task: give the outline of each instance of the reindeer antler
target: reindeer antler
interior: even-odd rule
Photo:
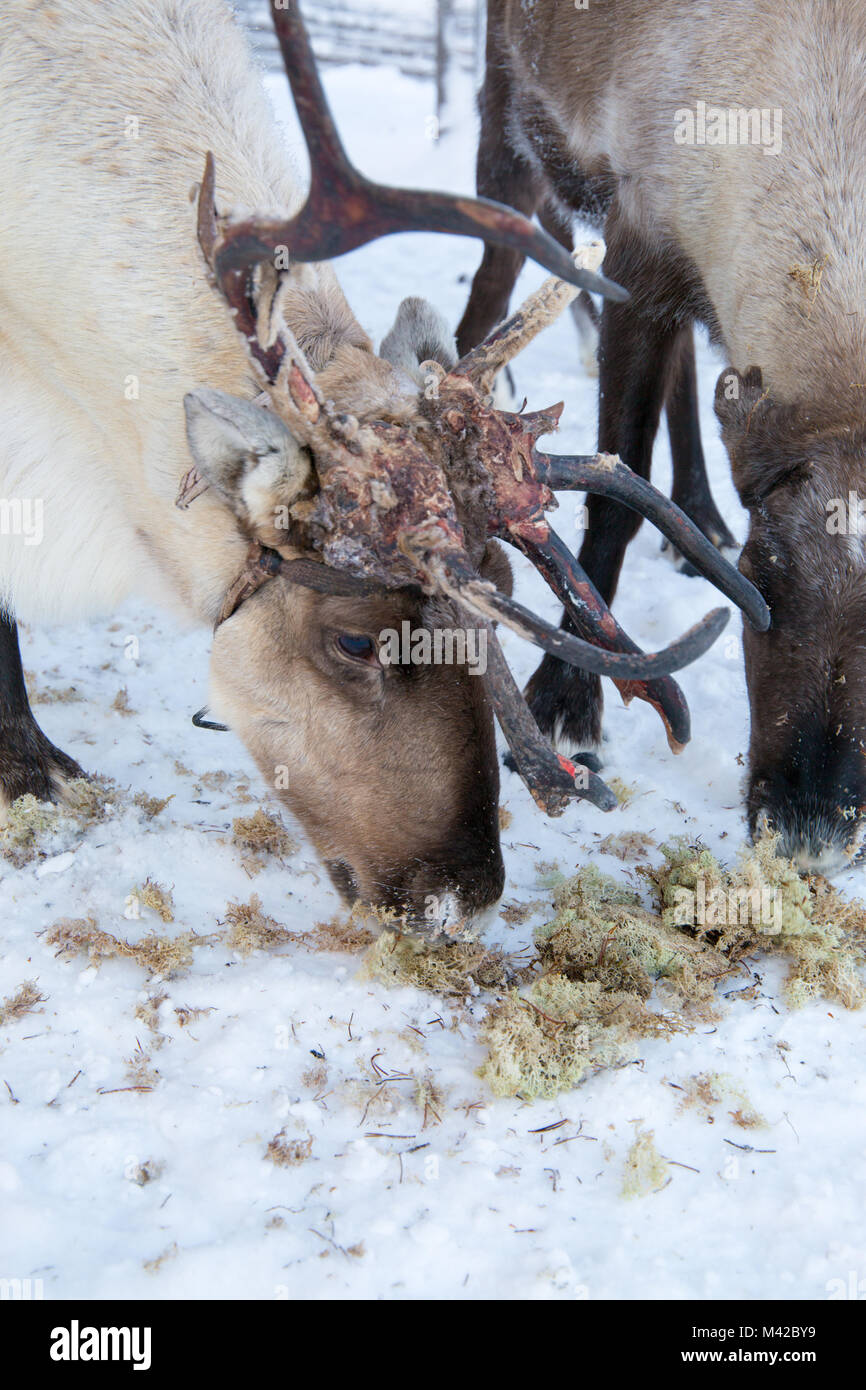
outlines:
[[[537,439],[557,428],[562,406],[520,416],[493,409],[488,393],[496,372],[564,309],[580,285],[622,300],[626,293],[594,272],[602,253],[597,243],[572,258],[512,210],[470,199],[384,188],[364,180],[345,156],[319,80],[296,0],[283,10],[272,0],[272,14],[311,158],[311,191],[302,212],[286,223],[253,218],[233,225],[218,217],[214,203],[214,164],[208,154],[199,200],[198,238],[213,280],[232,310],[251,357],[264,377],[273,406],[313,456],[320,486],[314,498],[294,503],[290,514],[318,559],[290,559],[255,545],[245,571],[227,596],[220,621],[274,574],[323,593],[360,595],[400,587],[447,595],[483,620],[492,638],[487,682],[494,707],[519,768],[538,803],[556,815],[576,796],[610,810],[615,800],[600,778],[556,755],[543,738],[508,670],[491,625],[498,620],[567,663],[613,678],[627,700],[637,693],[660,709],[674,749],[688,739],[688,710],[669,674],[703,655],[727,623],[728,610],[715,609],[683,637],[660,652],[646,655],[623,633],[587,577],[545,520],[556,487],[583,487],[615,496],[653,520],[689,559],[741,606],[756,627],[767,626],[768,612],[756,590],[731,568],[679,510],[616,460],[549,457],[536,451]],[[439,368],[438,390],[418,404],[427,426],[417,438],[413,428],[377,420],[358,423],[326,401],[304,356],[279,312],[285,272],[276,272],[272,253],[284,245],[294,260],[318,260],[338,255],[378,236],[408,228],[466,233],[518,248],[558,273],[449,373]],[[487,537],[502,537],[527,554],[565,604],[578,635],[550,625],[479,577],[457,512],[468,514],[482,497]],[[182,502],[198,494],[196,478],[186,479]]]
[[[427,231],[479,237],[489,243],[510,247],[533,259],[565,281],[620,302],[630,298],[627,291],[602,275],[576,268],[565,250],[548,234],[513,209],[490,200],[390,187],[367,180],[348,160],[330,111],[297,0],[271,0],[272,18],[310,158],[311,182],[307,202],[298,214],[287,222],[254,218],[236,223],[227,230],[216,256],[215,271],[220,284],[232,274],[249,271],[255,264],[272,260],[277,247],[287,247],[293,261],[320,261],[334,259],[373,240],[396,232]]]

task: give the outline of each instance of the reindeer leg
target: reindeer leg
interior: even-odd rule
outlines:
[[[75,761],[56,748],[39,728],[33,716],[26,691],[19,648],[17,626],[13,618],[0,612],[0,820],[4,810],[17,798],[28,793],[43,801],[55,801],[61,797],[64,782],[86,775]]]
[[[612,215],[607,225],[605,271],[633,290],[633,299],[624,305],[605,305],[602,315],[599,362],[600,381],[599,450],[617,454],[639,475],[649,478],[653,445],[670,380],[678,331],[670,319],[638,311],[646,305],[641,278],[645,274],[652,285],[653,267],[646,267],[646,252]],[[539,727],[560,751],[597,771],[601,764],[598,755],[601,737],[602,694],[599,677],[576,670],[546,655],[526,686],[526,697]],[[640,526],[640,518],[615,501],[589,495],[587,531],[580,552],[580,562],[608,605],[613,601],[626,548]],[[563,615],[563,627],[574,632],[570,620]]]
[[[509,91],[505,75],[489,65],[479,98],[481,125],[476,168],[477,194],[507,204],[532,219],[543,195],[540,180],[527,161],[512,148],[506,136]],[[457,349],[461,357],[483,340],[494,326],[507,316],[512,291],[525,259],[521,253],[499,246],[485,245],[481,263],[474,277],[467,306],[457,330]]]
[[[669,435],[673,466],[672,498],[720,550],[737,548],[737,544],[721,516],[710,491],[699,427],[696,369],[693,331],[690,327],[683,330],[675,350],[675,365],[666,405]],[[681,572],[692,576],[697,572],[677,555],[676,563]],[[666,541],[661,549],[669,548]]]

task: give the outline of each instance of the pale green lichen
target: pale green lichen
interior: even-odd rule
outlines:
[[[623,1177],[621,1195],[627,1199],[647,1196],[657,1191],[666,1185],[670,1175],[669,1162],[659,1154],[655,1144],[653,1131],[639,1131],[627,1155]]]
[[[607,876],[590,864],[568,879],[542,865],[555,914],[535,932],[535,959],[519,963],[474,941],[442,945],[391,929],[384,930],[365,955],[365,974],[392,983],[409,984],[442,996],[466,998],[487,989],[500,992],[480,1029],[488,1054],[479,1071],[497,1095],[548,1098],[573,1087],[594,1071],[636,1060],[642,1043],[718,1019],[718,984],[745,970],[744,959],[764,952],[782,956],[789,966],[784,999],[792,1007],[820,994],[854,1008],[864,1001],[858,970],[866,958],[866,905],[846,902],[823,880],[802,880],[793,864],[775,856],[776,842],[768,838],[742,853],[732,870],[722,866],[704,845],[681,840],[663,847],[664,862],[657,868],[640,867],[638,887]],[[735,1122],[749,1127],[762,1121],[741,1093],[725,1091]]]
[[[819,881],[801,878],[792,862],[776,855],[778,837],[764,836],[753,848],[742,851],[733,870],[724,869],[704,847],[691,845],[683,840],[662,847],[666,862],[657,870],[642,870],[654,886],[663,923],[690,931],[700,940],[707,941],[732,965],[753,952],[770,953],[783,957],[788,965],[784,999],[793,1008],[819,996],[852,1008],[861,1006],[866,996],[858,968],[864,963],[864,922],[866,906],[845,902],[835,890]]]
[[[541,963],[548,970],[553,969],[574,980],[595,981],[607,989],[627,990],[646,1000],[660,980],[673,987],[681,1003],[706,1001],[712,997],[714,982],[727,968],[702,942],[696,942],[643,906],[639,893],[589,865],[553,893],[556,916],[534,933]]]
[[[389,984],[412,985],[443,996],[456,995],[464,998],[478,993],[480,989],[491,989],[502,986],[508,978],[508,964],[503,952],[487,948],[477,941],[430,944],[418,937],[398,934],[391,930],[383,930],[367,951],[364,959],[363,974],[366,978],[379,979]]]
[[[74,845],[89,826],[105,819],[116,800],[116,790],[108,780],[79,778],[66,783],[62,790],[62,800],[57,804],[41,801],[29,794],[18,798],[8,810],[6,822],[0,826],[0,853],[16,867],[20,868],[34,860],[65,851]]]
[[[742,853],[732,871],[724,868],[704,846],[683,841],[663,847],[664,864],[638,871],[650,882],[656,902],[647,908],[638,890],[602,874],[591,864],[553,890],[554,917],[534,933],[542,977],[522,993],[514,991],[492,1007],[481,1032],[489,1053],[480,1071],[497,1094],[548,1097],[574,1086],[593,1070],[632,1059],[639,1040],[672,1032],[716,1017],[716,986],[740,968],[744,956],[762,952],[782,955],[789,967],[784,997],[791,1008],[819,995],[855,1008],[865,1000],[859,968],[866,959],[866,906],[847,903],[824,881],[802,881],[793,864],[776,856],[776,841],[768,838]],[[756,1124],[761,1120],[741,1095],[730,1094],[737,1123]]]
[[[512,1095],[527,1099],[550,1098],[577,1085],[588,1073],[636,1059],[639,1041],[652,1036],[668,1036],[681,1026],[674,1020],[650,1010],[639,996],[629,991],[608,991],[596,982],[576,982],[554,973],[533,984],[525,996],[514,990],[490,1010],[480,1033],[489,1053],[479,1072],[497,1095]]]

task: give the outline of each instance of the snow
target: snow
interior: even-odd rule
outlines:
[[[340,904],[307,847],[249,879],[230,840],[232,817],[276,808],[235,736],[193,730],[188,717],[206,702],[208,633],[179,630],[166,617],[134,603],[107,622],[21,634],[25,663],[41,689],[75,685],[82,700],[36,706],[51,739],[123,787],[174,800],[152,821],[126,799],[117,813],[40,865],[0,869],[0,999],[33,978],[46,998],[38,1010],[0,1029],[0,1278],[41,1279],[45,1296],[152,1298],[822,1298],[866,1275],[863,1016],[821,1003],[790,1014],[781,1003],[779,967],[760,962],[757,998],[729,1001],[719,1027],[645,1045],[638,1063],[598,1075],[555,1101],[531,1104],[495,1099],[478,1076],[483,997],[464,1008],[422,993],[360,978],[358,957],[286,947],[241,958],[221,944],[199,946],[188,975],[150,982],[135,961],[59,960],[40,934],[59,918],[94,916],[102,929],[131,939],[162,926],[152,912],[130,919],[130,894],[149,876],[173,889],[177,931],[215,932],[228,904],[259,893],[265,911],[296,932],[334,917]],[[516,777],[503,771],[503,801],[513,819],[503,836],[509,904],[537,899],[540,860],[570,872],[591,860],[615,875],[627,870],[595,847],[610,832],[695,833],[728,860],[745,838],[740,792],[748,729],[738,621],[709,654],[680,677],[693,713],[694,739],[676,759],[652,710],[607,692],[605,772],[636,787],[631,804],[606,816],[581,804],[557,822],[543,818]],[[439,146],[429,140],[432,88],[377,69],[328,68],[325,78],[349,151],[371,177],[471,190],[474,153],[471,91],[460,88],[460,124]],[[386,240],[349,257],[338,268],[351,304],[378,341],[387,330],[401,296],[424,292],[456,323],[480,252],[474,242],[417,235]],[[630,549],[615,607],[624,626],[646,649],[661,646],[718,601],[705,582],[680,576],[660,554],[658,535],[645,525]],[[596,383],[582,374],[568,316],[528,350],[517,366],[517,386],[534,407],[567,401],[558,447],[584,453],[594,447]],[[701,342],[699,368],[704,436],[715,494],[730,525],[745,530],[710,406],[719,359]],[[742,1131],[723,1102],[710,1114],[681,1104],[690,1077],[723,1072],[768,1121],[767,1129]],[[642,1129],[674,1166],[664,1189],[629,1201],[620,1194],[627,1152]],[[280,1167],[264,1156],[279,1132],[312,1145],[305,1161]],[[554,618],[558,610],[539,579],[519,564],[519,597]],[[519,927],[497,920],[487,937],[515,950],[529,941],[537,916]],[[134,1090],[128,1064],[138,1046],[159,1074],[150,1090]],[[507,653],[521,682],[534,667],[535,652],[506,636]],[[557,528],[575,544],[579,499],[563,497]],[[292,140],[296,132],[280,82],[266,80]],[[431,1076],[441,1099],[426,1115],[415,1094]],[[660,437],[654,481],[669,485],[667,443]],[[157,999],[156,1033],[135,1009]],[[175,1009],[208,1010],[182,1028]],[[518,287],[525,294],[542,279],[532,267]],[[841,886],[862,892],[861,875],[852,871]],[[131,715],[111,707],[124,686]]]

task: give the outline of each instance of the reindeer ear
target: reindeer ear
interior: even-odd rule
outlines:
[[[427,361],[436,361],[449,371],[458,361],[455,338],[443,316],[426,300],[419,298],[406,298],[400,304],[394,325],[381,344],[380,356],[394,366],[403,369],[421,386],[425,384],[420,365]]]
[[[721,375],[716,386],[715,409],[722,426],[722,438],[729,455],[733,480],[743,505],[751,510],[782,484],[800,479],[810,471],[813,448],[808,418],[804,421],[797,407],[774,402],[764,387],[761,370],[753,365],[743,375],[729,367]]]
[[[492,582],[500,592],[510,597],[513,595],[514,583],[513,572],[507,555],[503,547],[495,541],[489,541],[486,547],[479,568],[481,577]]]
[[[764,389],[761,368],[751,365],[743,375],[732,367],[726,368],[717,380],[715,395],[715,411],[721,425],[726,445],[730,449],[736,446],[744,432],[748,429],[754,412],[759,403],[767,394]]]
[[[277,509],[288,507],[311,485],[312,471],[309,455],[295,440],[282,420],[272,411],[214,389],[199,388],[184,397],[188,443],[198,472],[242,520],[248,522],[265,543],[275,543],[274,529]]]

